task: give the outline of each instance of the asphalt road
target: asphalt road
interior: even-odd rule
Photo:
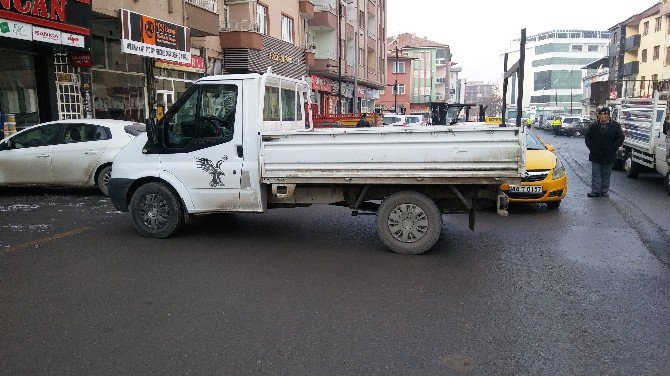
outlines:
[[[558,211],[549,211],[542,205],[515,206],[508,218],[482,212],[475,233],[469,232],[465,215],[445,216],[444,235],[433,251],[421,256],[400,256],[387,251],[377,238],[373,216],[351,217],[347,210],[322,206],[274,211],[263,215],[223,215],[198,218],[176,238],[161,240],[144,239],[134,231],[127,214],[116,212],[107,199],[87,190],[10,189],[0,191],[0,374],[63,374],[377,375],[665,375],[670,373],[670,210],[670,199],[659,178],[648,174],[634,181],[615,171],[610,198],[587,199],[590,169],[582,139],[545,137],[568,166],[569,194]]]

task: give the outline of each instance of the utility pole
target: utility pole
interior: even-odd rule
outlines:
[[[338,60],[337,64],[338,70],[338,101],[337,115],[341,115],[342,99],[342,94],[341,90],[342,86],[342,43],[341,39],[342,31],[342,0],[337,0],[338,3],[337,8],[337,17],[338,21],[337,34],[337,41],[338,45],[337,50],[337,56]]]
[[[573,87],[572,89],[573,83],[573,72],[574,71],[570,70],[570,115],[573,115]]]
[[[395,113],[397,114],[399,113],[398,108],[397,100],[398,92],[398,79],[399,63],[398,65],[399,59],[399,53],[398,42],[396,38],[395,45],[395,73],[394,94],[394,105]]]
[[[359,11],[358,7],[360,2],[356,1],[355,9],[356,15],[355,19],[356,25],[356,30],[354,40],[354,61],[354,81],[352,113],[358,113],[358,86],[359,64],[359,38],[360,28]]]

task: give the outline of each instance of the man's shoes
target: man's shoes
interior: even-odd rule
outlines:
[[[591,197],[602,197],[602,194],[600,193],[590,192],[586,194],[588,195],[586,196]]]
[[[609,193],[607,192],[603,192],[602,194],[601,192],[601,197],[609,197]]]

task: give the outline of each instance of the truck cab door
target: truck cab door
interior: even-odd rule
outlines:
[[[163,123],[163,145],[160,158],[160,176],[167,181],[177,179],[187,191],[194,206],[193,212],[237,211],[239,207],[241,183],[240,179],[243,157],[238,154],[238,146],[242,145],[243,118],[241,109],[242,103],[242,88],[241,81],[227,81],[223,82],[195,84],[187,91],[184,96],[166,116]]]

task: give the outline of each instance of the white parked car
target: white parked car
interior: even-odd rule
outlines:
[[[424,115],[405,115],[405,119],[407,126],[423,126],[427,125],[423,116]]]
[[[146,125],[127,121],[91,119],[77,119],[51,122],[35,125],[0,141],[0,186],[75,186],[80,187],[97,186],[103,194],[108,195],[107,184],[111,175],[112,162],[115,155],[138,134],[144,130]]]
[[[383,117],[383,125],[386,126],[406,126],[407,124],[406,119],[406,115],[390,114],[385,114]]]

